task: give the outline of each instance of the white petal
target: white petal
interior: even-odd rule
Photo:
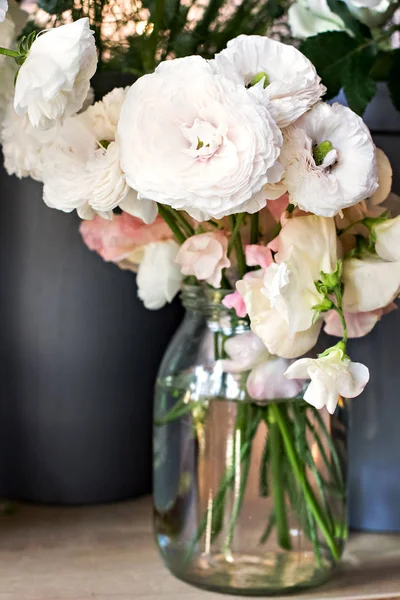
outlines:
[[[269,400],[289,398],[294,398],[299,394],[303,386],[303,382],[296,380],[289,380],[283,376],[288,365],[288,361],[281,358],[272,358],[253,368],[247,380],[247,389],[250,396],[255,399],[260,400]]]
[[[343,306],[346,311],[355,312],[369,312],[386,306],[392,302],[398,295],[400,290],[400,262],[388,262],[384,261],[379,258],[371,256],[361,260],[354,258],[346,259],[343,264],[343,275],[344,289]]]
[[[378,255],[383,259],[387,261],[400,261],[400,216],[393,219],[389,219],[379,224],[374,226],[374,231],[376,235],[376,239],[375,248]]]
[[[143,259],[139,266],[137,278],[138,290],[138,295],[147,309],[154,310],[162,308],[167,302],[171,302],[181,288],[182,278],[179,267],[175,263],[175,258],[179,248],[178,244],[172,240],[151,243],[146,246]]]

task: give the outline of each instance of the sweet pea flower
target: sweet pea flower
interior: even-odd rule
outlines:
[[[273,263],[273,259],[271,250],[269,247],[253,244],[246,246],[245,250],[245,254],[246,264],[249,266],[258,266],[262,268],[262,269],[266,269]]]
[[[246,306],[240,293],[237,290],[232,293],[227,295],[223,298],[222,303],[225,307],[231,310],[232,308],[236,313],[239,318],[243,318],[246,316],[247,312]]]
[[[396,303],[391,303],[386,307],[381,308],[368,312],[358,312],[354,313],[345,311],[344,316],[346,321],[348,337],[351,338],[358,338],[363,337],[372,331],[375,326],[385,314],[388,314],[397,308]],[[343,336],[343,326],[340,317],[337,312],[332,310],[325,314],[324,315],[325,326],[324,331],[329,335],[342,338]]]
[[[392,262],[400,261],[400,216],[394,217],[396,218],[386,220],[373,226],[373,233],[375,241],[375,250],[379,257],[387,261]]]
[[[303,358],[290,365],[285,374],[289,379],[310,379],[311,381],[304,395],[304,400],[319,410],[326,405],[329,414],[334,414],[340,396],[347,398],[353,398],[361,394],[369,380],[369,369],[361,363],[353,363],[337,345],[315,359]]]
[[[393,170],[389,160],[385,153],[380,149],[376,147],[376,156],[378,176],[378,187],[376,191],[369,200],[369,203],[373,206],[378,205],[385,201],[389,197],[392,187]]]
[[[30,49],[28,56],[20,68],[16,82],[14,102],[15,111],[20,115],[27,114],[33,126],[45,129],[53,126],[55,122],[77,113],[82,107],[90,86],[90,80],[96,71],[97,57],[93,33],[90,29],[88,18],[83,18],[74,22],[45,31],[37,36]]]
[[[247,390],[251,398],[258,400],[272,400],[280,398],[292,398],[297,396],[303,388],[303,382],[298,380],[289,380],[283,376],[289,365],[289,361],[282,358],[271,356],[262,341],[252,332],[245,332],[227,339],[224,345],[224,349],[229,358],[221,360],[222,368],[224,372],[242,373],[250,371],[246,382]]]
[[[284,44],[267,36],[251,35],[240,35],[228,42],[226,49],[216,55],[212,63],[217,72],[239,83],[245,88],[250,87],[247,93],[252,94],[255,88],[260,91],[268,103],[271,113],[278,125],[282,128],[287,126],[295,121],[319,100],[326,90],[311,61],[292,45]]]
[[[139,266],[137,277],[138,295],[147,309],[154,310],[160,309],[167,303],[171,303],[174,298],[181,288],[182,282],[182,276],[179,268],[175,261],[180,246],[173,240],[164,241],[153,242],[145,246],[143,256]]]
[[[6,0],[0,0],[0,23],[4,22],[5,18],[6,18],[6,14],[8,10],[8,1]]]
[[[324,103],[318,103],[295,123],[284,131],[284,144],[280,159],[285,168],[284,180],[292,203],[304,210],[321,216],[332,217],[345,208],[349,207],[373,195],[378,188],[378,176],[375,149],[369,130],[361,118],[348,108],[335,103],[332,107]]]
[[[97,216],[92,220],[82,221],[79,229],[83,240],[90,250],[96,251],[105,261],[113,262],[122,268],[137,271],[138,266],[143,258],[145,246],[149,243],[171,239],[172,235],[170,229],[159,215],[152,224],[146,225],[142,220],[123,212],[119,215],[113,215],[113,219],[107,220]]]
[[[362,259],[356,258],[351,258],[343,260],[343,273],[342,278],[344,285],[343,306],[345,311],[354,313],[359,312],[370,312],[388,306],[399,295],[400,289],[400,261],[388,262],[375,255],[366,255]]]
[[[253,331],[264,343],[270,353],[286,358],[295,358],[310,350],[316,343],[322,323],[320,319],[315,321],[316,313],[313,307],[321,302],[324,297],[316,288],[314,282],[319,279],[321,271],[331,274],[337,267],[336,231],[333,220],[309,215],[288,221],[279,236],[279,251],[275,258],[276,262],[266,268],[252,273],[237,283],[237,288],[245,303]]]
[[[180,266],[182,274],[186,276],[194,276],[200,281],[204,281],[216,288],[220,288],[223,270],[230,267],[231,263],[227,256],[228,243],[228,239],[224,232],[219,231],[207,232],[189,237],[182,245],[176,257],[176,263]]]
[[[121,165],[130,186],[138,192],[143,201],[153,200],[187,212],[199,222],[214,218],[218,219],[240,212],[256,213],[267,204],[262,188],[265,184],[281,181],[283,169],[278,160],[282,141],[282,136],[260,91],[250,95],[244,86],[214,72],[209,62],[198,55],[162,62],[154,72],[138,79],[130,89],[122,109],[118,130],[121,147]]]

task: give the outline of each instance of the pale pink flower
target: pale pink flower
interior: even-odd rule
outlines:
[[[292,398],[297,396],[303,388],[303,382],[299,380],[289,380],[283,375],[291,363],[287,360],[273,356],[269,353],[262,341],[253,333],[249,331],[232,337],[226,340],[224,349],[229,358],[220,361],[225,372],[240,373],[249,372],[246,384],[247,390],[251,398],[258,400],[272,400],[280,398]]]
[[[161,217],[157,217],[155,221],[149,225],[144,224],[142,220],[123,212],[122,214],[113,216],[112,220],[107,220],[98,216],[90,221],[82,221],[80,228],[80,232],[85,243],[90,249],[95,251],[106,261],[118,263],[133,258],[132,263],[137,265],[140,261],[139,256],[142,250],[147,244],[158,241],[166,240],[172,237],[170,230]]]
[[[349,338],[360,338],[370,333],[382,316],[391,312],[397,308],[396,303],[390,303],[388,306],[367,312],[358,312],[354,313],[346,312],[344,314],[346,321],[347,329]],[[336,311],[330,311],[324,315],[325,325],[324,330],[327,334],[341,338],[343,337],[343,328],[340,317]]]
[[[246,307],[243,299],[239,292],[236,291],[224,297],[223,301],[222,299],[222,303],[226,308],[235,310],[236,313],[239,318],[244,318],[247,313]]]
[[[264,269],[268,268],[273,262],[272,252],[269,247],[253,244],[247,245],[245,249],[246,263],[249,266],[258,266]]]
[[[267,204],[267,208],[277,223],[279,223],[283,214],[284,214],[290,202],[289,195],[286,193],[281,196],[275,200],[269,200]]]
[[[223,269],[230,267],[231,263],[227,256],[228,240],[225,234],[221,231],[217,231],[195,235],[187,239],[182,245],[176,257],[176,262],[181,268],[182,274],[186,276],[194,276],[200,281],[205,281],[216,288],[220,287]]]

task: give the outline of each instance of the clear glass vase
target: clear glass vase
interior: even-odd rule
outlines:
[[[186,316],[164,358],[157,381],[154,432],[154,524],[157,543],[167,567],[179,578],[198,587],[231,594],[264,595],[317,585],[325,581],[340,558],[347,535],[345,470],[346,460],[346,404],[341,400],[333,417],[306,404],[301,397],[254,400],[249,396],[246,384],[248,372],[228,372],[223,368],[226,340],[249,331],[247,319],[240,319],[220,304],[225,292],[187,285],[182,295]]]

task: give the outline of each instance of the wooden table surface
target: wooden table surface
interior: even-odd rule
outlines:
[[[149,497],[114,505],[77,508],[62,508],[19,506],[14,514],[0,516],[0,600],[179,600],[228,600],[234,597],[200,591],[175,580],[163,566],[152,539],[150,515],[151,503]],[[330,583],[312,592],[301,594],[301,599],[341,599],[348,600],[400,598],[400,535],[357,534],[352,537],[345,559]]]

